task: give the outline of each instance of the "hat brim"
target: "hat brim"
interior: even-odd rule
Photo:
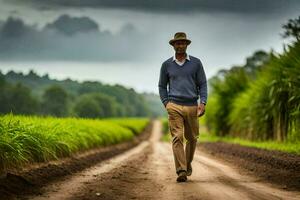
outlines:
[[[187,41],[187,45],[189,45],[191,42],[191,40],[187,39],[173,39],[169,41],[169,44],[173,46],[173,44],[177,41]]]

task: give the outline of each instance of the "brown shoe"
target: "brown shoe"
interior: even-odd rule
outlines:
[[[186,172],[187,176],[191,176],[192,172],[192,168],[191,164],[188,164],[187,167],[187,174]]]
[[[187,176],[186,171],[180,171],[177,178],[177,182],[183,182],[187,181]]]

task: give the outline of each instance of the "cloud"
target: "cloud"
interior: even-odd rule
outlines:
[[[174,0],[170,1],[166,0],[125,0],[79,0],[42,0],[44,1],[36,0],[16,0],[13,2],[21,2],[26,3],[30,2],[41,7],[45,8],[49,8],[48,6],[76,7],[84,7],[115,8],[137,10],[149,11],[154,12],[188,12],[186,11],[195,12],[199,11],[202,12],[226,12],[250,14],[252,13],[257,14],[257,13],[266,14],[280,12],[285,12],[289,9],[295,9],[295,5],[299,10],[300,4],[299,0],[232,0],[184,0],[186,1],[178,0]]]
[[[52,23],[48,23],[45,28],[46,29],[55,30],[61,33],[68,35],[72,35],[78,33],[97,31],[99,31],[99,29],[98,24],[89,18],[87,17],[69,17],[71,16],[64,14],[66,15],[62,15],[56,20]]]
[[[19,18],[10,17],[5,21],[0,23],[2,26],[0,29],[0,60],[62,60],[85,61],[116,61],[120,60],[124,61],[129,60],[143,59],[145,46],[144,41],[145,36],[138,31],[132,24],[125,24],[118,33],[114,34],[106,30],[100,30],[99,26],[93,19],[86,17],[72,17],[68,15],[62,15],[52,22],[39,29],[34,25],[25,24],[23,20]]]
[[[34,30],[34,28],[26,25],[24,23],[21,19],[16,19],[9,17],[5,23],[2,23],[1,34],[2,37],[7,39],[8,38],[16,38],[21,37],[28,34],[32,33]]]

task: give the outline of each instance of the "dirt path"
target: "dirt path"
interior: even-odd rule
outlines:
[[[159,121],[155,121],[151,138],[130,150],[120,155],[92,167],[82,172],[50,185],[43,189],[43,195],[32,197],[27,197],[27,199],[70,199],[74,200],[93,199],[166,199],[174,200],[181,199],[186,199],[190,200],[199,199],[203,200],[208,199],[264,199],[268,200],[275,199],[300,199],[300,192],[294,192],[281,190],[269,184],[263,183],[257,178],[239,174],[234,168],[200,151],[196,152],[193,164],[193,173],[186,183],[177,183],[176,180],[171,144],[159,141],[161,130],[161,125]]]

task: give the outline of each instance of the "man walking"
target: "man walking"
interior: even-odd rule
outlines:
[[[192,162],[196,146],[197,139],[199,134],[199,123],[198,118],[204,114],[207,100],[207,82],[205,73],[201,62],[198,58],[188,55],[186,52],[187,47],[191,42],[183,32],[177,32],[169,42],[173,47],[175,51],[175,55],[164,62],[161,67],[160,74],[159,83],[158,83],[160,98],[168,113],[168,118],[170,131],[172,138],[172,146],[178,182],[185,182],[192,173]],[[183,135],[186,139],[186,145],[184,151],[183,140]],[[198,103],[199,95],[200,97],[200,102]]]

